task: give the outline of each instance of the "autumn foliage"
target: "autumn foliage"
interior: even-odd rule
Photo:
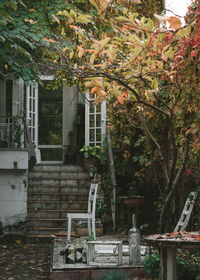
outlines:
[[[41,64],[49,69],[57,70],[57,79],[67,79],[78,85],[80,90],[89,90],[91,95],[95,95],[97,103],[105,99],[119,109],[123,113],[128,115],[134,127],[138,127],[149,142],[148,150],[149,158],[148,166],[156,166],[162,174],[158,188],[162,202],[162,207],[160,219],[161,231],[167,230],[166,216],[172,209],[172,202],[179,187],[179,183],[185,170],[189,170],[194,163],[198,163],[200,146],[199,129],[200,118],[199,113],[200,96],[199,91],[200,51],[200,0],[193,1],[186,17],[186,22],[184,26],[179,17],[175,16],[168,17],[159,15],[156,9],[153,17],[144,17],[137,9],[141,5],[141,1],[96,1],[90,0],[89,2],[96,12],[81,12],[77,10],[66,9],[51,15],[57,26],[56,32],[52,34],[52,38],[47,37],[43,38],[50,43],[50,47],[45,50],[44,60]]]

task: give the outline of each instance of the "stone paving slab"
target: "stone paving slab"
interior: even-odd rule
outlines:
[[[19,240],[19,244],[0,244],[0,280],[32,280],[49,279],[50,257],[50,246],[43,244],[22,244]]]

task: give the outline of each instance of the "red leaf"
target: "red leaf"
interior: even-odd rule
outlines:
[[[196,51],[198,50],[192,50],[191,52],[191,56],[194,57],[196,57],[198,52]]]

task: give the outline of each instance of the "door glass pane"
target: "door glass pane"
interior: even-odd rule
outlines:
[[[90,127],[94,127],[95,126],[94,115],[90,115]]]
[[[101,142],[101,129],[96,129],[96,140],[97,142]]]
[[[62,144],[62,89],[61,87],[57,89],[46,89],[45,86],[46,86],[48,82],[47,81],[43,81],[44,83],[44,87],[40,86],[39,87],[39,131],[38,135],[39,139],[39,145],[55,145]]]
[[[6,115],[8,116],[12,116],[12,99],[13,85],[13,81],[11,80],[6,80]]]
[[[101,103],[100,103],[95,106],[96,108],[96,112],[101,112]]]
[[[49,85],[49,81],[43,81],[43,86],[40,85],[38,91],[38,121],[39,125],[38,134],[38,145],[62,145],[62,125],[63,127],[62,120],[63,120],[62,115],[62,102],[63,96],[62,91],[62,87],[55,89],[51,89],[49,86],[47,90],[47,85]],[[62,149],[60,148],[40,147],[41,155],[41,161],[53,161],[57,160],[61,161],[63,156],[62,153]]]
[[[41,160],[44,161],[60,161],[62,160],[63,150],[58,148],[43,148],[39,151],[41,151]]]
[[[90,113],[94,113],[94,105],[90,104],[89,103],[90,109]]]
[[[101,127],[101,116],[102,115],[98,114],[96,116],[96,127]]]
[[[95,141],[94,134],[95,136],[94,129],[93,129],[88,130],[90,131],[89,139],[90,137],[89,141],[91,142],[94,142]]]

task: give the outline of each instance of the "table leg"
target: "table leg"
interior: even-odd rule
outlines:
[[[168,247],[169,248],[163,247],[162,246],[160,251],[161,259],[161,280],[176,280],[176,248]]]

